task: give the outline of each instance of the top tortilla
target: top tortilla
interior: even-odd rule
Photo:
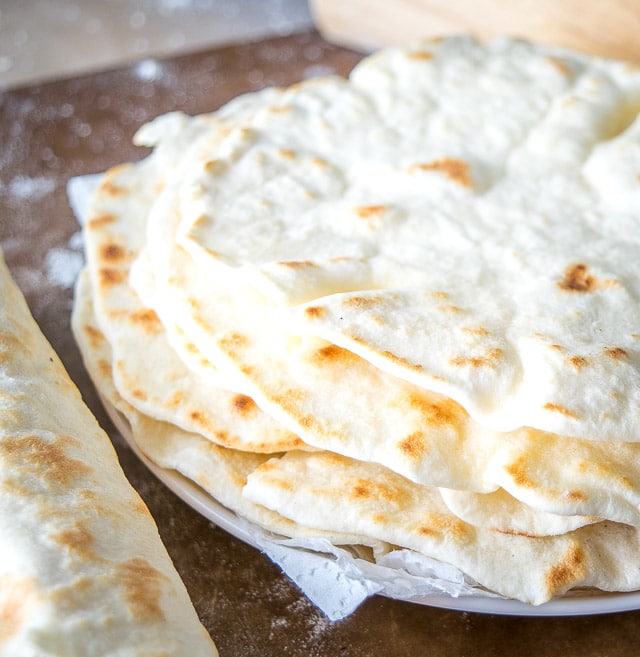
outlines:
[[[640,72],[628,65],[506,39],[483,45],[466,36],[402,49],[389,49],[360,63],[349,79],[327,78],[296,85],[250,116],[217,147],[192,163],[182,182],[178,244],[190,254],[204,275],[221,270],[270,296],[275,305],[291,306],[297,332],[317,335],[350,350],[388,372],[456,400],[480,424],[503,432],[526,426],[569,436],[608,441],[637,441],[640,398],[640,229],[639,143]]]

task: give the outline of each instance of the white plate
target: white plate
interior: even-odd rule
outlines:
[[[585,591],[576,591],[538,606],[528,605],[519,601],[500,598],[466,596],[454,597],[446,595],[432,595],[406,600],[413,603],[446,609],[489,614],[523,616],[575,616],[603,614],[636,610],[640,609],[640,592],[612,593]],[[121,434],[135,453],[152,473],[187,504],[213,523],[242,541],[260,550],[261,548],[256,542],[254,533],[250,531],[251,524],[217,502],[201,488],[175,471],[160,468],[140,452],[132,438],[128,423],[112,406],[103,399],[105,409]]]

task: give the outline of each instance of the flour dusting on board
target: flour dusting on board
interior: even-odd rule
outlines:
[[[56,187],[56,183],[55,179],[41,176],[37,177],[30,177],[22,175],[18,175],[11,179],[6,186],[6,190],[11,197],[18,200],[28,200],[35,201],[43,198],[54,191]]]
[[[45,269],[48,282],[52,285],[64,288],[69,288],[73,286],[78,275],[84,263],[83,253],[76,250],[56,247],[48,252],[45,259]]]

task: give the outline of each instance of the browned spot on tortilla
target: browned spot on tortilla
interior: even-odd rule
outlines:
[[[574,502],[583,502],[589,499],[587,495],[581,491],[575,490],[570,490],[565,493],[565,496],[570,500]]]
[[[130,508],[137,514],[143,515],[150,518],[152,517],[150,512],[147,506],[139,495],[136,495],[130,504]]]
[[[14,334],[6,331],[4,332],[0,332],[0,349],[2,350],[2,354],[11,355],[12,350],[20,350],[24,348],[22,341]]]
[[[328,467],[343,467],[350,463],[350,459],[337,453],[333,452],[326,452],[322,454],[322,459],[324,463],[328,464]]]
[[[219,260],[217,259],[222,259],[222,255],[219,253],[208,247],[204,247],[206,248],[204,249],[207,254],[208,255],[214,259]]]
[[[358,217],[365,219],[382,215],[386,210],[386,205],[368,205],[366,206],[360,206],[355,208],[355,212]]]
[[[181,391],[175,391],[170,397],[167,401],[167,404],[171,407],[175,407],[179,406],[184,403],[185,399],[185,394]]]
[[[199,353],[198,349],[194,343],[189,341],[188,341],[183,344],[184,347],[190,354],[195,355]],[[184,337],[184,335],[181,336]]]
[[[274,470],[278,469],[279,465],[278,463],[278,459],[273,459],[265,462],[259,465],[256,471],[260,473],[271,472]]]
[[[142,326],[147,333],[159,333],[163,328],[160,320],[154,310],[146,308],[130,313],[129,318],[136,324]]]
[[[576,263],[569,266],[565,271],[563,277],[557,284],[560,289],[570,292],[590,292],[607,287],[618,286],[619,282],[612,280],[599,280],[589,273],[588,266],[582,263]]]
[[[105,194],[109,196],[117,196],[122,195],[127,193],[127,188],[121,185],[119,185],[107,179],[100,187],[100,192]]]
[[[321,307],[317,306],[310,306],[304,309],[305,315],[310,319],[318,319],[323,317],[325,313],[325,309]]]
[[[299,422],[300,426],[306,429],[311,429],[319,427],[319,423],[316,418],[311,415],[307,414],[299,418]]]
[[[582,580],[586,574],[586,558],[583,550],[579,545],[572,544],[560,562],[549,569],[545,576],[545,580],[548,592],[553,593],[566,590]]]
[[[123,283],[127,277],[127,273],[125,270],[110,268],[100,268],[98,273],[99,273],[100,285],[107,287]]]
[[[358,499],[373,499],[395,504],[399,503],[406,497],[406,493],[397,487],[368,479],[358,479],[351,487],[351,496]]]
[[[13,575],[6,575],[0,581],[0,649],[4,643],[20,633],[23,627],[29,618],[33,607],[36,602],[37,593],[35,583],[32,578],[19,578]]]
[[[6,460],[8,472],[18,472],[27,470],[51,489],[57,489],[69,487],[74,485],[91,471],[90,467],[84,463],[67,455],[65,450],[72,446],[80,445],[80,441],[69,436],[60,437],[52,441],[47,441],[34,435],[17,438],[6,438],[0,441],[0,453]]]
[[[229,354],[237,356],[238,351],[248,346],[249,342],[248,338],[242,334],[237,332],[232,332],[227,334],[226,334],[219,339],[218,343],[223,350]]]
[[[424,369],[422,365],[413,363],[407,359],[397,355],[392,352],[388,351],[384,351],[379,353],[391,362],[399,365],[406,369],[410,369],[416,371],[421,371]],[[365,344],[364,341],[357,340],[353,340]]]
[[[268,107],[268,111],[272,113],[287,113],[292,111],[292,106],[290,105],[273,105]]]
[[[530,538],[537,538],[539,535],[521,530],[505,528],[497,527],[492,527],[491,530],[503,534],[515,536],[522,536]]]
[[[420,431],[415,431],[403,439],[397,444],[401,452],[413,460],[419,460],[425,453],[427,449],[424,433]]]
[[[98,368],[104,378],[110,379],[112,375],[112,367],[110,362],[104,359],[100,359],[98,362]]]
[[[619,475],[617,478],[619,482],[623,484],[624,487],[630,490],[636,490],[636,488],[633,481],[628,477],[624,475]]]
[[[66,529],[61,531],[51,537],[54,541],[64,548],[72,552],[78,557],[85,560],[96,560],[97,556],[94,550],[95,538],[88,528],[78,521],[73,528]]]
[[[427,525],[420,525],[417,529],[418,534],[429,537],[434,538],[439,538],[442,534],[442,532],[437,530],[434,528]]]
[[[287,492],[294,491],[294,485],[291,481],[277,477],[270,477],[266,479],[272,487],[278,488]]]
[[[136,399],[140,401],[145,401],[149,398],[146,392],[140,389],[135,389],[131,391],[131,395]]]
[[[294,260],[292,261],[279,261],[276,263],[277,265],[293,269],[301,269],[310,267],[314,267],[316,265],[312,261],[306,260]]]
[[[102,259],[108,262],[117,263],[126,260],[128,254],[126,249],[120,245],[112,242],[102,246],[100,251]]]
[[[420,50],[416,51],[411,51],[406,54],[408,59],[421,60],[429,60],[433,59],[434,55],[430,52],[425,50]]]
[[[282,148],[277,152],[283,157],[290,159],[294,159],[296,156],[296,154],[294,150],[286,148]]]
[[[548,402],[542,407],[546,410],[559,413],[569,418],[578,419],[578,417],[575,413],[563,406],[556,403]]]
[[[220,445],[225,446],[231,446],[231,442],[232,443],[236,441],[236,437],[231,437],[227,431],[223,430],[218,430],[214,432],[215,439]],[[212,428],[208,427],[210,433]]]
[[[622,360],[628,357],[627,351],[620,347],[614,346],[612,347],[608,347],[603,350],[606,356],[614,360]]]
[[[525,488],[531,488],[536,486],[536,483],[527,475],[526,461],[525,457],[520,457],[504,467],[505,472],[511,476],[513,481],[517,486]]]
[[[449,304],[451,305],[440,305],[436,307],[436,310],[447,313],[455,314],[462,313],[463,311],[460,307],[453,305]]]
[[[168,578],[143,558],[135,557],[125,562],[119,563],[114,574],[114,579],[124,590],[124,598],[127,602],[130,613],[137,620],[145,622],[155,622],[164,620],[164,615],[160,603],[163,584]]]
[[[436,513],[427,513],[423,522],[418,528],[418,532],[423,535],[438,538],[444,534],[460,542],[464,542],[470,537],[471,531],[469,526],[460,519]]]
[[[214,173],[222,167],[224,166],[222,162],[216,159],[212,159],[207,161],[204,165],[204,168],[207,173]]]
[[[99,228],[110,224],[116,221],[116,217],[112,214],[102,214],[94,217],[90,219],[87,223],[89,228]]]
[[[462,160],[446,157],[430,162],[411,165],[410,170],[431,171],[441,173],[456,183],[466,187],[472,187],[472,180],[469,171],[469,164]]]
[[[188,413],[188,417],[195,423],[201,426],[205,427],[209,425],[208,419],[205,414],[201,411],[197,410],[192,410]]]
[[[574,355],[569,357],[568,361],[572,367],[573,367],[577,370],[581,369],[588,365],[588,359],[584,357],[578,355]]]
[[[100,330],[91,325],[84,325],[83,330],[88,339],[89,343],[93,349],[97,349],[104,341],[104,336]]]
[[[558,284],[561,289],[573,292],[591,292],[596,287],[596,283],[594,277],[588,273],[588,267],[584,264],[578,263],[572,265],[565,270],[564,277]]]
[[[549,345],[549,349],[551,349],[555,351],[564,351],[564,347],[561,346],[561,345],[553,343]]]
[[[318,157],[314,157],[311,161],[314,165],[321,167],[327,167],[328,163],[323,159]]]
[[[239,371],[246,376],[251,378],[254,376],[256,368],[252,366],[244,364],[240,364],[239,367]]]
[[[438,426],[436,427],[457,426],[466,412],[456,402],[450,399],[444,398],[438,401],[433,401],[422,396],[417,393],[410,395],[409,400],[410,406],[419,412],[425,425],[429,427]]]
[[[247,417],[252,415],[256,413],[257,407],[254,401],[249,397],[245,395],[239,394],[234,396],[232,401],[233,409],[241,415]]]
[[[335,345],[329,343],[329,345],[316,349],[313,353],[313,361],[318,363],[329,362],[337,363],[338,362],[351,363],[356,357],[351,352]]]
[[[369,296],[355,295],[345,297],[342,301],[341,305],[348,308],[353,308],[359,310],[370,308],[370,307],[379,305],[382,301],[382,297],[375,295]]]
[[[496,362],[502,357],[503,353],[501,349],[497,348],[492,348],[486,352],[486,356],[463,357],[461,356],[450,359],[449,362],[452,366],[461,367],[470,367],[475,369],[485,367],[494,369],[496,366]]]
[[[559,72],[565,76],[569,74],[570,70],[566,60],[554,56],[550,56],[546,58],[552,66]]]
[[[192,226],[194,227],[192,228],[200,228],[208,223],[209,219],[209,217],[205,214],[200,214],[193,222]]]
[[[477,335],[475,336],[486,337],[491,333],[485,328],[481,326],[476,327],[462,327],[460,330],[471,335]]]

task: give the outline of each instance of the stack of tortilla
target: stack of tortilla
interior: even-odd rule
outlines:
[[[640,589],[640,124],[640,70],[634,66],[507,39],[484,44],[463,36],[385,50],[363,60],[348,78],[328,77],[242,96],[212,115],[189,117],[173,112],[140,129],[136,143],[154,147],[147,159],[108,171],[95,195],[84,233],[88,265],[77,287],[73,326],[90,371],[103,396],[127,417],[141,450],[160,466],[179,470],[232,510],[263,527],[288,536],[322,535],[337,543],[371,545],[373,554],[404,547],[453,565],[490,591],[536,605],[576,588],[624,591]]]

